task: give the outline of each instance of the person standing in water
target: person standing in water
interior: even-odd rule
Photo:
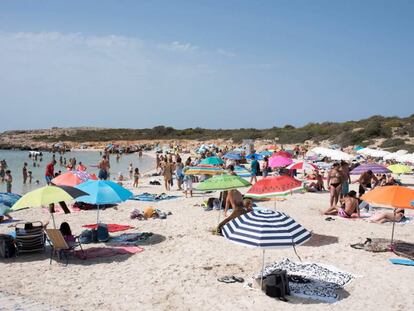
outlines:
[[[99,170],[98,177],[101,180],[107,180],[109,176],[109,172],[110,166],[109,160],[108,160],[106,155],[104,155],[98,165]]]
[[[28,177],[28,173],[27,166],[28,165],[25,161],[22,171],[23,179],[23,184],[27,184],[26,183]]]
[[[50,185],[51,183],[51,181],[54,177],[54,167],[57,161],[53,160],[46,166],[45,177],[45,178],[47,185]]]
[[[12,183],[13,179],[11,173],[11,171],[10,170],[6,170],[5,175],[6,188],[6,192],[11,193],[12,191]]]

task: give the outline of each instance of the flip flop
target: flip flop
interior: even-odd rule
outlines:
[[[237,281],[231,276],[226,276],[216,279],[220,282],[227,283],[234,283]]]
[[[243,283],[244,281],[245,280],[241,277],[232,276],[232,277],[236,282]]]

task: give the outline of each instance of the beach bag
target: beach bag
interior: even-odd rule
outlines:
[[[3,234],[0,234],[0,257],[5,258],[11,258],[16,256],[17,252],[17,250],[14,239],[11,236]]]
[[[96,233],[97,241],[100,242],[107,242],[109,239],[109,232],[106,224],[101,224],[101,223],[97,225]]]
[[[96,232],[95,230],[91,230],[87,229],[82,231],[79,237],[79,240],[81,244],[87,244],[91,243],[96,242]]]
[[[280,300],[287,302],[286,295],[290,295],[290,292],[289,283],[286,270],[281,270],[279,269],[274,271],[265,278],[266,291],[266,295],[270,297],[277,298]]]

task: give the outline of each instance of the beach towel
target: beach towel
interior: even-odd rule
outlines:
[[[156,201],[167,200],[177,198],[177,196],[167,195],[165,193],[157,195],[158,194],[154,194],[144,193],[145,194],[136,195],[130,198],[130,200],[147,201],[152,202]]]
[[[111,237],[107,244],[115,245],[130,246],[136,246],[143,242],[144,242],[150,238],[153,234],[150,232],[143,232],[141,233],[125,233],[115,237]]]
[[[144,249],[140,247],[132,246],[123,246],[121,247],[94,247],[86,249],[82,252],[81,250],[76,250],[74,253],[75,256],[80,259],[89,259],[109,257],[126,254],[133,254],[142,252]]]
[[[133,229],[134,227],[128,225],[112,224],[106,224],[109,232],[113,232],[124,231],[129,229]],[[90,229],[95,229],[97,228],[97,224],[86,224],[88,225],[83,225],[82,227]]]
[[[399,265],[414,266],[414,260],[404,259],[396,258],[392,258],[394,259],[389,259],[389,260],[391,263]]]
[[[339,290],[348,284],[355,278],[352,274],[338,270],[337,268],[315,263],[297,263],[287,258],[281,261],[277,261],[272,264],[265,267],[264,273],[264,277],[270,274],[274,271],[278,269],[286,270],[288,275],[291,294],[298,297],[307,298],[326,302],[333,303],[339,300],[338,290]],[[259,280],[261,277],[261,273],[255,277]]]

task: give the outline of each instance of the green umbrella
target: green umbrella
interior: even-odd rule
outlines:
[[[236,175],[222,174],[224,175],[216,175],[210,178],[199,184],[195,189],[201,191],[227,190],[236,189],[238,188],[252,186],[249,182],[242,178]]]
[[[224,164],[224,161],[218,157],[210,157],[203,159],[200,163],[200,164],[205,165],[219,165]]]
[[[234,189],[251,186],[249,182],[242,178],[236,175],[222,174],[224,175],[216,175],[199,184],[196,188],[196,190],[203,191],[212,191],[217,190],[222,191]],[[218,225],[220,220],[220,208],[218,212]],[[220,207],[222,203],[220,201]]]

